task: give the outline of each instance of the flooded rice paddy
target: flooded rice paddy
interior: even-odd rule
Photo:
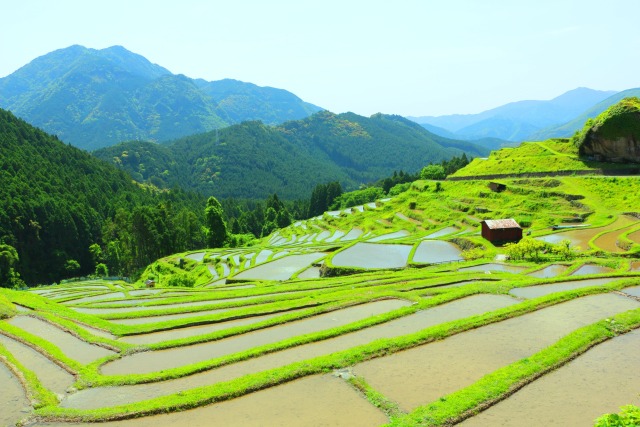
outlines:
[[[45,387],[50,390],[58,394],[63,394],[75,381],[75,377],[40,353],[27,345],[7,336],[0,334],[0,344],[2,345],[28,369],[34,372]]]
[[[291,255],[244,271],[236,275],[234,278],[248,280],[248,279],[261,280],[288,280],[294,273],[307,267],[323,258],[326,254],[317,252],[315,253],[296,255]]]
[[[412,248],[410,245],[388,244],[362,243],[356,243],[355,245],[335,254],[332,259],[332,264],[336,266],[344,266],[366,268],[398,268],[406,265]]]
[[[329,427],[334,426],[373,427],[382,425],[389,421],[382,411],[369,404],[363,396],[340,378],[328,374],[313,376],[294,381],[234,399],[187,411],[138,419],[115,422],[100,423],[101,426],[116,427],[131,427],[186,426],[202,427],[217,426],[250,427],[277,426],[306,427],[312,425]],[[69,426],[60,422],[59,424],[40,424],[51,426]]]
[[[592,274],[602,274],[614,271],[613,269],[595,264],[587,264],[582,266],[573,272],[572,271],[571,276],[585,275]]]
[[[357,376],[361,376],[376,390],[400,404],[402,409],[409,410],[436,400],[440,397],[471,384],[492,371],[542,350],[573,330],[620,312],[640,307],[640,303],[617,295],[595,295],[581,298],[456,335],[443,340],[356,365],[353,370]]]
[[[258,372],[283,366],[296,362],[349,349],[359,345],[363,345],[378,339],[390,338],[413,333],[434,325],[475,315],[505,307],[518,303],[514,298],[501,295],[475,295],[438,306],[378,325],[332,338],[295,347],[201,373],[178,379],[159,383],[83,390],[69,397],[62,406],[82,409],[97,408],[123,404],[133,401],[140,401],[210,384],[234,379],[253,372]]]
[[[436,240],[425,240],[419,244],[413,256],[413,263],[437,263],[450,261],[454,261],[462,259],[461,254],[461,250],[455,244],[448,242]]]
[[[114,354],[114,352],[105,348],[85,342],[69,333],[62,330],[44,321],[30,316],[22,315],[14,317],[7,322],[31,334],[35,335],[48,341],[59,347],[62,352],[72,359],[84,364],[92,362],[97,359]]]
[[[592,426],[595,419],[605,413],[617,413],[621,406],[629,404],[640,405],[640,398],[638,394],[638,375],[640,368],[640,330],[636,330],[600,344],[566,365],[529,384],[505,400],[459,425],[465,427],[500,426],[529,427],[533,419],[537,425],[552,426]]]
[[[577,280],[540,285],[511,289],[510,293],[515,296],[523,298],[534,298],[558,292],[572,290],[592,286],[603,285],[619,279],[620,278],[594,278],[596,279]]]
[[[122,375],[154,372],[203,361],[245,350],[258,346],[272,343],[296,336],[324,330],[341,326],[379,314],[385,313],[409,305],[408,301],[398,300],[383,300],[338,310],[285,324],[281,326],[276,326],[217,341],[170,349],[133,354],[103,365],[102,373],[106,375]]]
[[[567,266],[558,264],[552,264],[542,269],[532,272],[527,275],[537,278],[550,278],[558,276],[564,273],[568,268]]]
[[[0,361],[0,383],[2,388],[2,392],[0,402],[0,425],[14,425],[21,419],[26,417],[31,410],[30,404],[26,397],[25,392],[19,381],[7,366]]]

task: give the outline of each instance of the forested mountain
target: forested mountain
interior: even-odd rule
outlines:
[[[410,119],[425,126],[436,133],[459,139],[473,140],[484,138],[498,138],[504,140],[518,142],[529,139],[536,132],[547,127],[562,124],[575,118],[589,108],[615,94],[615,91],[599,91],[586,88],[577,88],[548,101],[532,100],[513,102],[478,114],[412,117]],[[438,128],[444,129],[447,133],[439,133]]]
[[[18,116],[73,145],[90,150],[129,140],[165,141],[247,120],[259,120],[269,124],[277,124],[289,120],[303,118],[321,109],[305,102],[288,91],[231,80],[209,82],[172,74],[167,70],[120,46],[99,50],[89,49],[78,45],[52,52],[36,59],[0,81],[0,107],[10,110]]]
[[[261,199],[274,192],[284,199],[308,198],[316,183],[339,181],[346,190],[357,188],[360,184],[372,182],[390,175],[397,170],[417,171],[430,162],[436,163],[464,153],[472,157],[485,156],[489,150],[470,143],[436,136],[415,123],[401,117],[378,114],[368,118],[351,113],[337,114],[323,111],[305,119],[287,122],[279,126],[269,126],[259,122],[248,122],[215,131],[187,137],[162,145],[145,142],[129,142],[96,151],[95,155],[128,171],[139,181],[152,183],[161,187],[184,186],[204,194],[223,198],[227,197]]]
[[[113,274],[128,273],[163,254],[174,252],[178,248],[202,247],[201,228],[205,202],[204,197],[180,191],[162,192],[145,189],[133,182],[128,174],[94,157],[88,153],[60,142],[57,138],[33,127],[5,110],[0,110],[0,230],[0,246],[9,245],[16,249],[19,259],[15,267],[26,283],[51,282],[72,275],[93,273],[96,262],[105,262]],[[92,254],[88,247],[97,243],[102,249]]]
[[[582,128],[588,119],[593,119],[606,110],[619,102],[625,98],[634,97],[640,97],[640,87],[619,92],[594,105],[572,120],[557,126],[551,126],[538,131],[529,137],[532,140],[545,140],[551,138],[556,138],[571,137],[574,133]]]

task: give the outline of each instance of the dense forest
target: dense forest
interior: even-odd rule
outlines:
[[[29,283],[52,281],[65,277],[94,272],[96,258],[88,249],[94,243],[104,243],[105,251],[100,254],[100,259],[108,260],[113,274],[128,273],[141,266],[149,259],[173,251],[202,245],[202,239],[198,237],[204,213],[205,199],[200,195],[179,190],[163,191],[133,182],[128,174],[95,158],[88,153],[70,146],[17,118],[9,112],[0,110],[0,220],[0,244],[14,248],[18,259],[9,250],[3,251],[1,275],[8,276],[9,267],[20,273],[21,279]],[[149,234],[155,234],[153,245],[148,244]]]
[[[179,185],[208,196],[213,195],[218,198],[263,199],[275,192],[284,200],[307,199],[316,184],[337,181],[348,191],[372,183],[401,169],[417,171],[430,162],[437,163],[465,153],[473,157],[486,155],[487,150],[466,142],[447,139],[432,134],[417,124],[400,117],[377,114],[369,118],[350,113],[337,115],[324,110],[305,119],[287,122],[280,126],[268,126],[258,122],[247,122],[219,130],[180,139],[164,145],[135,141],[128,142],[93,152],[96,156],[129,172],[139,182],[151,183],[161,188],[169,188]]]

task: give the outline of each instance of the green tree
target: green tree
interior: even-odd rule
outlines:
[[[14,270],[14,266],[18,264],[19,258],[18,254],[16,250],[13,246],[6,244],[0,244],[0,287],[13,287],[11,283],[16,274]]]
[[[441,180],[446,178],[445,168],[441,165],[436,165],[430,164],[422,169],[420,176],[422,179],[431,180]]]
[[[101,277],[105,277],[109,276],[108,268],[106,264],[102,263],[98,263],[96,266],[95,271],[96,276]]]
[[[81,267],[78,261],[77,261],[73,259],[70,259],[65,262],[64,267],[68,277],[72,277],[79,271]]]
[[[207,204],[205,210],[205,221],[207,229],[207,245],[212,248],[218,248],[223,246],[227,238],[227,226],[223,216],[223,211],[221,205],[216,198],[212,196],[207,200]]]

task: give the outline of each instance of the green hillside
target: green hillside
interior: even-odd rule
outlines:
[[[132,230],[134,214],[144,214],[158,233],[165,233],[157,228],[161,222],[168,225],[183,207],[198,213],[204,209],[204,199],[196,195],[179,192],[158,193],[135,184],[125,172],[97,159],[86,152],[64,144],[57,139],[33,127],[4,110],[0,110],[0,216],[0,244],[7,244],[16,249],[19,260],[14,267],[26,283],[51,282],[71,275],[93,273],[95,262],[89,250],[90,244],[111,242],[113,250],[119,252],[121,268],[112,273],[117,274],[129,271],[151,254],[156,257],[162,252],[169,253],[175,250],[176,233],[184,233],[183,227],[176,226],[171,233],[163,234],[162,242],[148,242],[144,245],[151,251],[144,255],[139,240],[143,238],[144,227]],[[66,267],[71,259],[79,264],[78,268]],[[111,231],[104,228],[107,223],[111,224]]]
[[[211,132],[191,136],[163,145],[140,142],[131,142],[93,152],[96,156],[128,171],[140,182],[150,182],[162,187],[184,186],[204,194],[224,198],[263,198],[275,192],[284,199],[307,198],[317,183],[339,181],[345,189],[356,189],[360,184],[373,182],[390,175],[397,170],[417,171],[430,162],[436,163],[464,153],[472,157],[484,155],[487,150],[470,143],[436,136],[414,123],[400,117],[378,114],[368,118],[349,113],[338,115],[324,111],[302,120],[292,121],[273,127],[257,122],[248,122]]]
[[[8,109],[18,116],[71,144],[89,150],[112,145],[127,140],[165,141],[200,132],[204,132],[246,120],[259,120],[272,124],[305,117],[321,109],[286,91],[230,80],[211,82],[191,79],[182,75],[174,75],[167,70],[120,46],[99,50],[89,49],[78,45],[55,51],[34,60],[9,76],[0,79],[0,108]]]

